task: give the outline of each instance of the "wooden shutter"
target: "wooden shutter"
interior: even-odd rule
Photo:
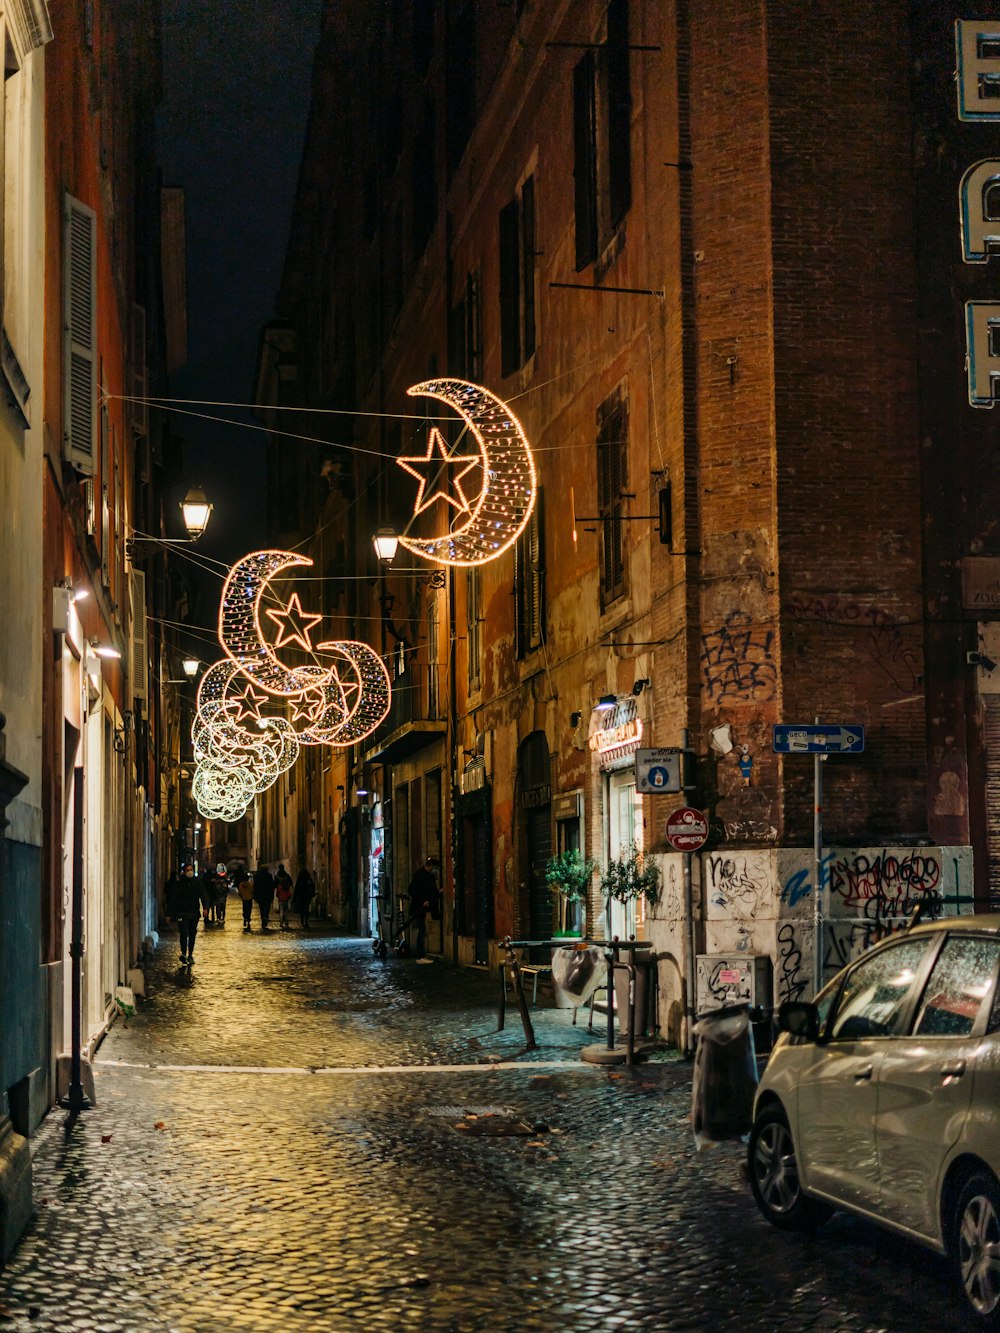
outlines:
[[[575,66],[573,78],[574,185],[576,269],[580,270],[593,262],[597,255],[595,73],[593,54],[589,51]]]
[[[540,487],[536,494],[536,503],[526,530],[527,542],[527,581],[528,589],[526,627],[529,646],[534,649],[542,644],[544,636],[544,557],[543,494]]]
[[[520,350],[520,303],[519,299],[520,271],[518,203],[515,198],[502,209],[499,216],[499,258],[500,262],[499,283],[501,339],[501,374],[506,376],[514,372],[521,365]]]
[[[1000,697],[993,695],[985,695],[982,700],[984,708],[984,728],[986,783],[987,843],[988,870],[987,877],[990,911],[1000,911]]]
[[[616,227],[628,212],[631,202],[630,167],[631,104],[628,35],[628,0],[611,0],[607,14],[607,43],[605,49],[608,128],[608,202],[611,226]]]
[[[523,331],[521,361],[525,362],[534,354],[536,342],[535,317],[535,200],[534,177],[530,176],[524,183],[521,194],[522,299],[523,311],[522,327]]]
[[[95,467],[96,343],[96,216],[94,211],[67,194],[64,207],[63,307],[64,317],[64,454],[67,460],[83,474],[93,475]]]
[[[133,698],[143,701],[147,700],[147,631],[145,589],[145,575],[143,571],[133,569],[131,576],[131,598],[132,604],[130,668],[131,688]]]

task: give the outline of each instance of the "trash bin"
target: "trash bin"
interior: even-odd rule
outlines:
[[[758,1079],[754,1039],[749,1006],[744,1004],[721,1009],[706,1015],[695,1024],[693,1031],[697,1037],[692,1090],[692,1125],[698,1150],[715,1142],[743,1138],[751,1129],[753,1100]]]

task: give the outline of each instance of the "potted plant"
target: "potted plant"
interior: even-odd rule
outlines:
[[[579,849],[571,849],[551,857],[546,866],[545,875],[546,881],[558,907],[558,929],[554,932],[555,936],[578,937],[581,933],[577,919],[576,904],[585,901],[596,863],[593,859],[583,857]]]
[[[554,938],[564,938],[568,941],[579,939],[582,933],[579,904],[586,901],[596,862],[589,858],[584,858],[579,849],[570,849],[551,857],[546,866],[545,878],[558,909],[558,928],[553,932]],[[571,1008],[577,1002],[560,987],[553,976],[553,986],[557,1008]],[[553,949],[553,959],[557,952]]]
[[[639,898],[644,898],[651,907],[655,907],[660,900],[661,884],[659,867],[651,858],[647,858],[633,845],[623,851],[619,857],[611,861],[601,876],[600,888],[607,907],[614,900],[633,910]],[[646,1031],[650,968],[643,961],[638,951],[622,951],[621,961],[636,963],[635,1022],[636,1036],[642,1035]],[[615,991],[620,1030],[624,1032],[627,1025],[628,975],[623,969],[615,969]]]

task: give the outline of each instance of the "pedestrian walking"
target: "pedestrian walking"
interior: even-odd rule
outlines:
[[[189,863],[183,867],[181,876],[168,885],[167,900],[167,914],[178,924],[180,957],[182,964],[189,965],[194,963],[193,952],[199,919],[203,908],[208,903],[204,884],[195,873],[195,867]]]
[[[426,922],[428,913],[438,920],[440,912],[440,898],[435,874],[436,862],[429,856],[411,879],[408,892],[410,913],[410,920],[416,927],[415,957],[419,959],[426,957]]]
[[[288,917],[290,901],[293,893],[293,889],[291,877],[285,870],[283,865],[279,865],[275,878],[275,893],[278,903],[280,928],[286,931],[289,927]]]
[[[259,908],[262,930],[267,930],[269,926],[269,918],[274,899],[275,885],[274,878],[264,865],[259,865],[253,876],[253,896]]]
[[[302,928],[307,929],[309,925],[309,912],[311,903],[315,893],[315,884],[308,870],[303,865],[298,874],[293,891],[292,902],[293,909],[300,915]]]
[[[254,897],[254,881],[245,867],[241,867],[237,873],[237,890],[241,900],[244,932],[250,932],[251,926],[252,909]]]
[[[225,922],[227,901],[229,890],[228,874],[224,864],[220,863],[216,869],[213,887],[213,902],[215,919],[217,924],[224,926]]]

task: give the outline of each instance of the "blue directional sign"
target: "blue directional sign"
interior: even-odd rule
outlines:
[[[864,727],[859,724],[785,724],[773,726],[773,751],[779,754],[797,753],[808,754],[855,754],[863,752],[865,747]]]

